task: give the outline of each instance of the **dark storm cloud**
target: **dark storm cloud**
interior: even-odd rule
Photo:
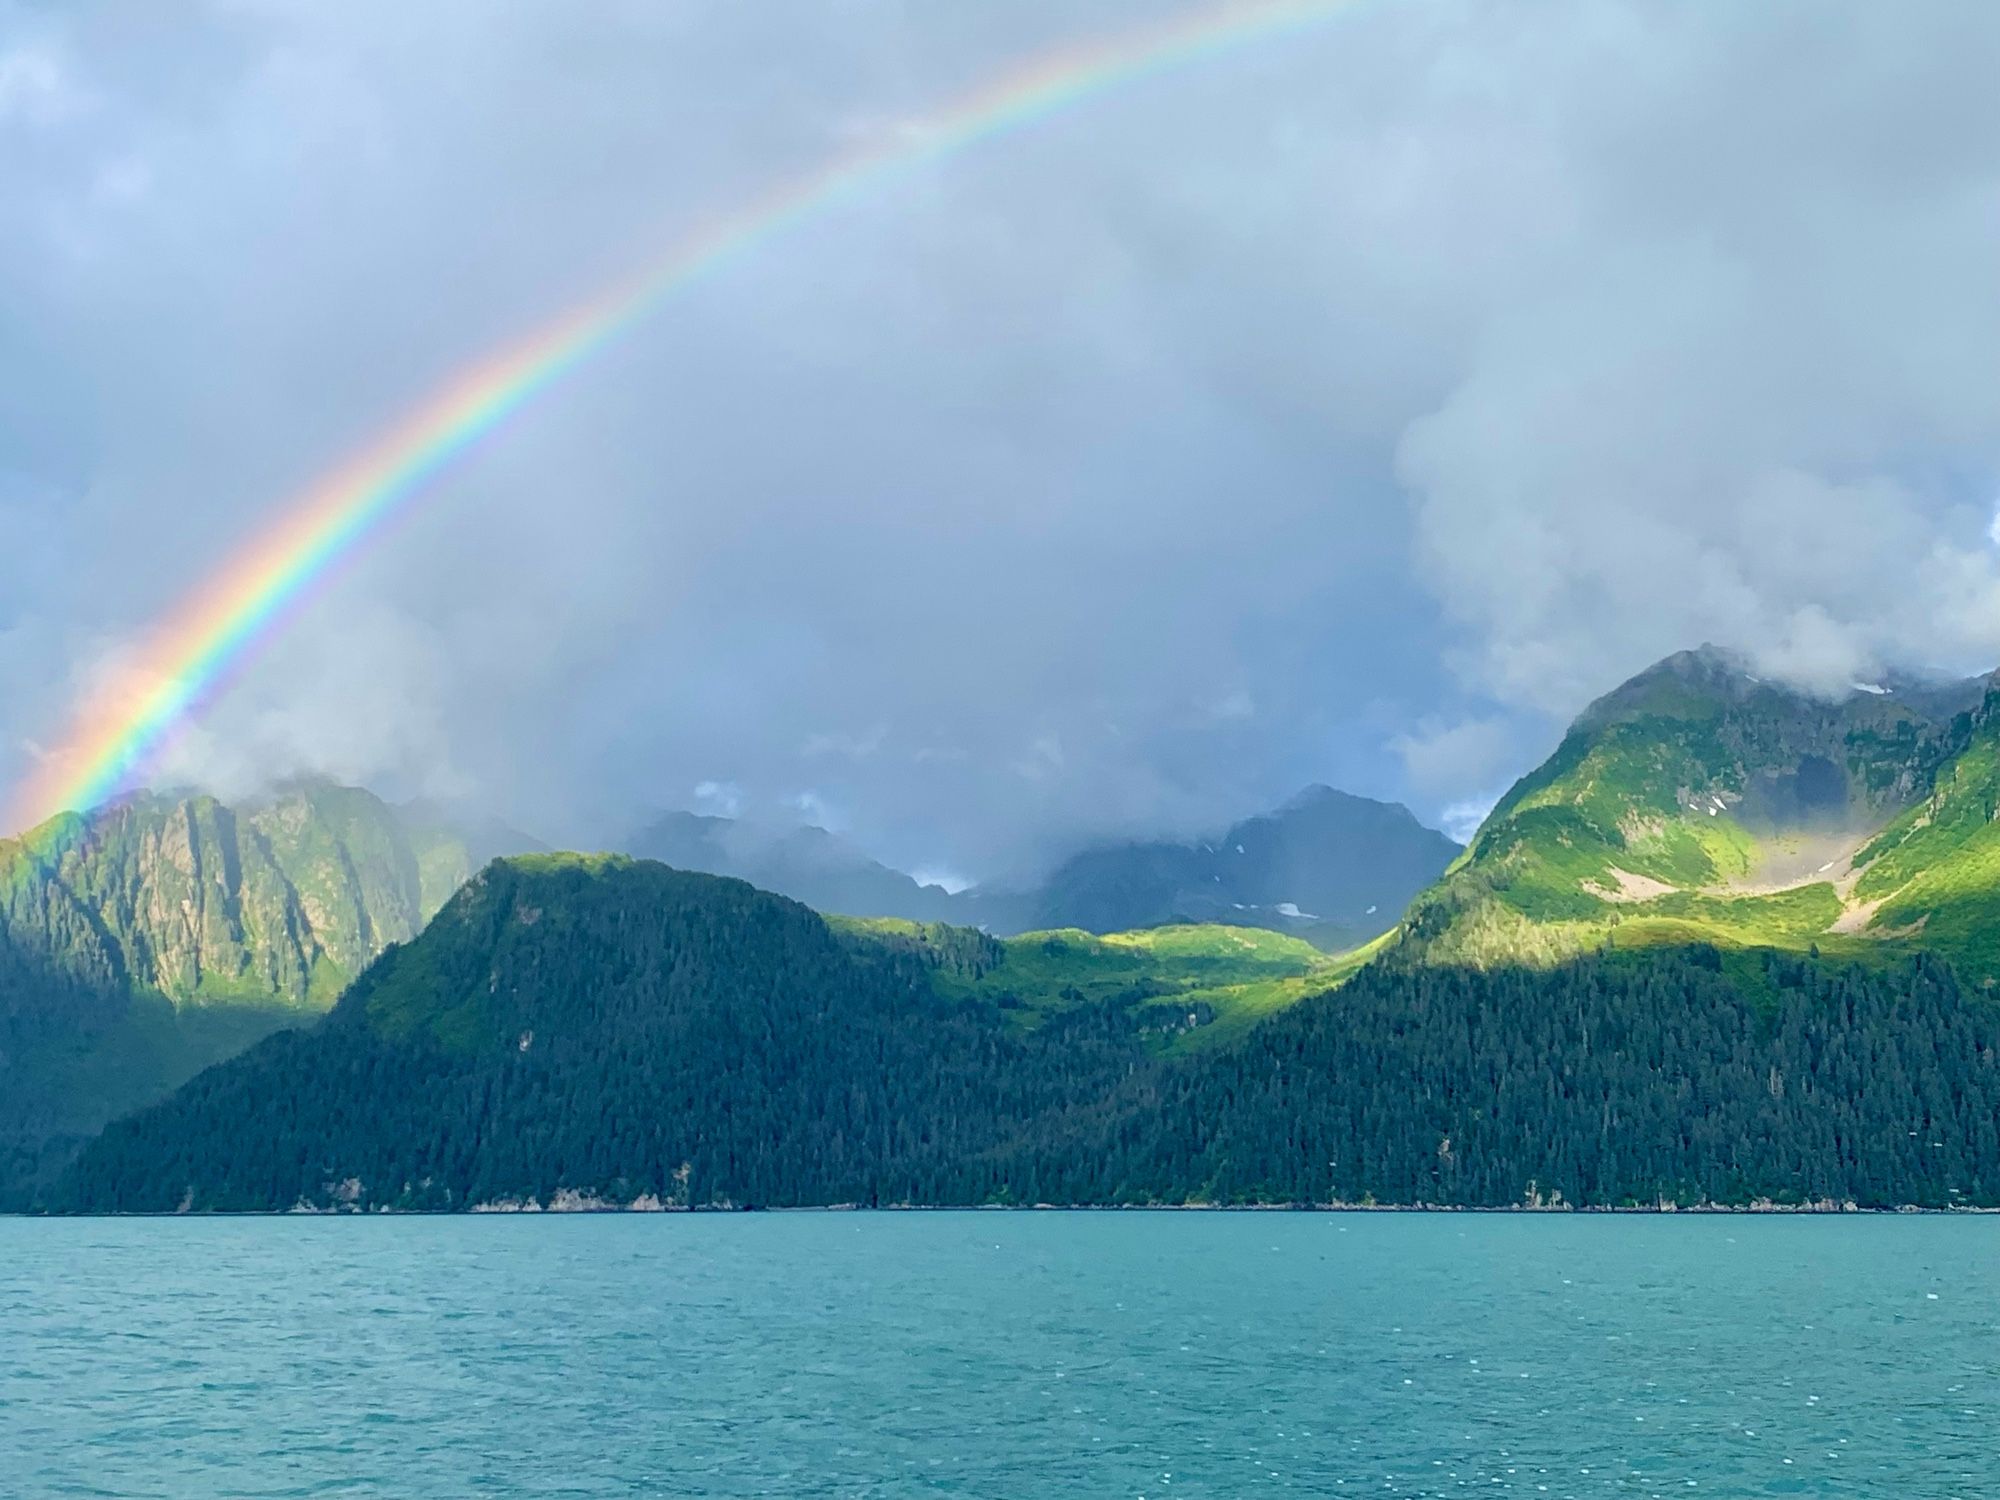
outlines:
[[[766,246],[652,320],[485,447],[319,601],[187,741],[171,771],[234,788],[298,767],[482,799],[559,838],[599,837],[710,782],[746,810],[812,809],[894,860],[977,873],[1023,865],[1085,832],[1218,822],[1319,778],[1461,814],[1547,743],[1551,720],[1655,655],[1708,637],[1750,647],[1775,671],[1834,686],[1887,661],[2000,657],[1992,520],[2000,327],[1995,18],[1980,6],[1705,8],[1595,4],[1359,6],[1313,36],[1154,80],[954,158]],[[164,20],[150,5],[0,11],[0,521],[25,544],[0,563],[0,678],[15,764],[141,626],[274,503],[453,369],[773,179],[894,131],[1015,59],[1155,13],[1151,6],[289,4],[257,0]]]

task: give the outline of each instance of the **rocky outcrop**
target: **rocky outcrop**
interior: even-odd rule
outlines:
[[[258,1000],[324,1009],[346,981],[390,943],[409,940],[471,869],[464,846],[440,828],[408,828],[393,809],[365,790],[316,783],[301,785],[238,810],[205,795],[145,794],[83,816],[69,815],[0,851],[0,926],[10,947],[38,956],[47,969],[99,984],[155,991],[179,1004],[204,1000]]]

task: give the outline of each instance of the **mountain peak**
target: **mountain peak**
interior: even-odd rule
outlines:
[[[1927,719],[1948,720],[1955,714],[1977,708],[1997,673],[1961,679],[1934,672],[1894,669],[1859,677],[1834,690],[1817,689],[1762,670],[1747,653],[1710,644],[1672,654],[1644,669],[1590,704],[1579,717],[1578,724],[1597,724],[1644,715],[1698,719],[1750,705],[1765,713],[1797,711],[1813,713],[1857,705],[1862,716],[1871,716],[1892,704]]]
[[[1178,921],[1217,922],[1304,934],[1325,947],[1347,946],[1390,928],[1410,898],[1439,876],[1460,850],[1458,844],[1420,823],[1408,809],[1315,783],[1269,812],[1241,820],[1220,835],[1193,841],[1140,841],[1085,850],[1058,867],[1038,895],[1034,925],[1114,931]]]
[[[1268,817],[1308,811],[1320,808],[1370,803],[1374,800],[1343,791],[1322,783],[1312,783],[1288,798],[1271,813],[1262,815]]]
[[[1829,696],[1763,678],[1742,655],[1710,646],[1666,658],[1597,700],[1575,723],[1553,756],[1510,789],[1479,831],[1471,857],[1414,907],[1408,929],[1432,960],[1482,963],[1553,960],[1609,943],[1710,941],[1721,945],[1843,949],[1855,958],[1956,920],[1966,892],[1980,892],[2000,916],[2000,900],[1978,861],[2000,855],[1990,767],[2000,749],[1985,703],[1992,681],[1893,673]],[[1903,853],[1923,845],[1955,872],[1945,881],[1930,861]],[[1932,900],[1923,882],[1943,880]]]

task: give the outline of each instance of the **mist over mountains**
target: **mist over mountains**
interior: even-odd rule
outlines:
[[[1002,933],[1073,927],[1100,934],[1177,923],[1219,922],[1294,933],[1329,949],[1347,947],[1386,929],[1411,898],[1443,872],[1461,846],[1422,824],[1406,809],[1314,785],[1271,812],[1246,819],[1207,839],[1134,841],[1085,848],[1059,863],[1040,884],[1025,888],[977,886],[954,893],[890,869],[821,828],[772,828],[690,812],[666,815],[623,843],[622,852],[692,870],[735,876],[827,912],[955,923]]]

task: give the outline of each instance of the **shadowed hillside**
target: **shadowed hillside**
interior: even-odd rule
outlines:
[[[409,818],[362,790],[310,782],[238,808],[205,796],[142,795],[81,816],[67,815],[23,838],[0,844],[0,1141],[0,1189],[33,1179],[111,1117],[161,1096],[202,1068],[278,1028],[318,1015],[386,945],[410,939],[471,870],[466,846],[436,817]]]

